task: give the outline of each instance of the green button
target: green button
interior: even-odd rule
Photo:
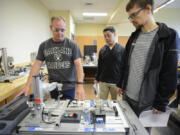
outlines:
[[[65,112],[64,117],[68,117],[68,114],[66,113]]]

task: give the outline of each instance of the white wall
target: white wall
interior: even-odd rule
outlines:
[[[117,24],[113,25],[115,29],[118,36],[130,36],[130,35],[135,29],[132,24],[128,21],[120,24]]]
[[[178,33],[180,36],[180,9],[177,8],[175,9],[164,8],[160,10],[156,13],[154,15],[156,21],[165,23],[170,27],[175,29]]]
[[[19,63],[26,62],[30,61],[30,52],[37,51],[40,43],[48,38],[49,38],[50,34],[49,27],[49,13],[47,9],[37,0],[0,0],[0,48],[4,47],[7,48],[7,52],[8,56],[13,56],[14,58],[14,64]]]

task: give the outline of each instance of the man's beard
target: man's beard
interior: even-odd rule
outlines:
[[[143,26],[143,24],[141,24],[137,26],[136,29],[141,29]]]

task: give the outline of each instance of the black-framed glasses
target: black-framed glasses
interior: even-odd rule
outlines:
[[[60,32],[65,32],[65,29],[59,28],[52,26],[53,27],[53,31],[57,32],[62,31]]]
[[[134,19],[140,12],[141,11],[145,8],[142,8],[137,11],[131,14],[128,18],[129,19]]]

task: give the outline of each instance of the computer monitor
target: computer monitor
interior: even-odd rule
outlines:
[[[84,56],[88,55],[91,56],[94,54],[92,53],[97,53],[97,46],[95,45],[85,45],[84,48]]]

